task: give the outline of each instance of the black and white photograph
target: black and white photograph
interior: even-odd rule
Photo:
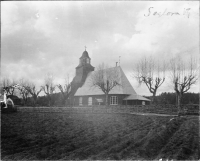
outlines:
[[[164,161],[187,160],[200,160],[199,121],[199,103],[200,97],[199,92],[200,88],[199,83],[200,69],[199,38],[199,1],[1,1],[1,43],[0,66],[0,94],[1,116],[1,160],[153,160]]]

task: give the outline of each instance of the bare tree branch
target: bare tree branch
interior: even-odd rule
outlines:
[[[23,78],[22,78],[18,81],[20,85],[18,88],[19,92],[20,90],[20,95],[21,95],[23,100],[23,104],[26,105],[28,98],[28,97],[30,93],[26,88],[28,86],[29,82]]]
[[[55,84],[54,86],[54,79],[53,75],[48,73],[45,79],[45,83],[44,86],[41,87],[45,94],[46,94],[49,101],[49,106],[51,106],[52,96],[53,92],[54,93],[56,86]]]
[[[134,71],[134,79],[135,77],[138,82],[140,86],[143,82],[146,85],[149,91],[149,92],[153,94],[153,98],[152,102],[154,102],[154,99],[156,95],[156,93],[159,87],[164,83],[165,79],[165,71],[166,65],[164,61],[161,66],[158,61],[154,62],[156,61],[151,57],[148,58],[144,57],[136,64]]]
[[[33,101],[34,106],[36,106],[39,93],[42,91],[42,88],[36,89],[36,85],[32,83],[30,83],[25,87],[28,92],[29,90],[29,92],[32,96],[34,103]]]
[[[171,70],[170,68],[171,74],[171,80],[174,86],[174,89],[178,97],[178,110],[180,113],[180,107],[182,95],[190,90],[191,86],[195,84],[196,83],[198,79],[197,68],[197,64],[193,58],[191,57],[190,61],[184,62],[182,58],[180,57],[176,57],[178,58],[172,58],[170,61]]]
[[[16,80],[12,79],[12,80],[8,78],[3,78],[2,81],[2,85],[4,89],[5,89],[7,94],[13,96],[15,91],[15,87],[12,87],[17,83]]]
[[[105,95],[106,97],[106,105],[108,105],[108,95],[111,90],[116,86],[119,86],[120,84],[120,77],[119,73],[116,68],[111,68],[105,69],[107,68],[103,65],[105,64],[101,64],[97,69],[91,76],[91,81],[90,79],[91,85],[91,87],[99,88]]]
[[[61,91],[62,97],[62,103],[65,104],[65,103],[69,104],[68,99],[71,93],[71,83],[69,81],[69,75],[66,80],[65,78],[65,82],[64,85],[58,84],[57,86],[60,91]]]

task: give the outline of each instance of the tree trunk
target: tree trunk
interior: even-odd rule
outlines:
[[[48,106],[51,107],[51,98],[49,93],[48,96]]]
[[[70,106],[70,101],[67,96],[67,99],[65,101],[65,106]]]
[[[177,105],[178,111],[178,115],[182,114],[181,113],[181,100],[182,94],[180,92],[179,94],[177,93],[178,98]]]
[[[155,104],[155,99],[156,93],[154,91],[152,98],[152,104]]]
[[[37,96],[32,97],[34,98],[34,106],[36,106],[37,102]]]
[[[23,106],[27,105],[26,104],[25,100],[25,96],[22,96],[23,98],[22,97],[23,101]]]
[[[106,106],[108,106],[108,93],[105,94],[106,98]]]
[[[64,95],[63,93],[62,100],[62,105],[64,106],[68,106],[69,104],[69,95]]]

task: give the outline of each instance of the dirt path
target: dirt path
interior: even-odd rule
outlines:
[[[177,115],[161,114],[151,113],[140,113],[132,112],[129,114],[137,115],[141,115],[154,116],[166,116],[164,117],[168,116],[166,117],[171,116],[179,116]]]

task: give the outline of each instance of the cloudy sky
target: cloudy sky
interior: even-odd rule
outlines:
[[[7,77],[17,79],[24,78],[34,82],[39,86],[44,82],[44,78],[47,73],[53,73],[56,83],[61,83],[68,73],[72,80],[75,74],[75,68],[79,62],[79,58],[87,45],[87,50],[91,59],[91,64],[96,67],[103,62],[111,67],[115,66],[115,62],[118,61],[120,55],[120,65],[138,94],[145,95],[151,95],[145,86],[139,86],[131,76],[133,66],[139,59],[145,55],[152,55],[162,60],[179,55],[186,57],[189,55],[199,56],[199,1],[192,2],[186,1],[175,2],[171,1],[164,2],[162,1],[157,2],[125,1],[111,2],[99,1],[78,2],[66,1],[20,1],[16,2],[12,1],[1,1],[1,77]],[[159,89],[158,93],[166,91],[172,92],[173,90],[168,81]],[[199,92],[198,84],[191,89],[192,92]],[[167,12],[177,13],[179,14],[166,15]]]

